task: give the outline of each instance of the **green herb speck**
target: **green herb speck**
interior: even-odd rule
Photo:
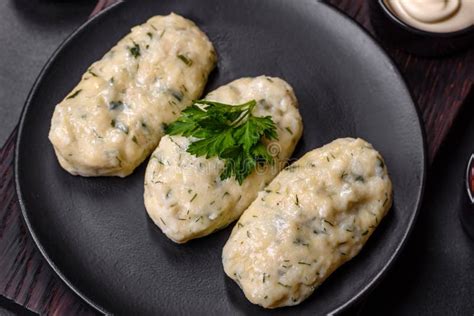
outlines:
[[[89,68],[88,71],[88,73],[95,77],[98,77],[98,75]]]
[[[323,223],[324,222],[328,224],[333,227],[334,227],[334,224],[329,221],[325,219],[323,219]]]
[[[184,55],[180,54],[178,54],[177,57],[184,63],[188,66],[191,66],[193,63],[193,61]]]
[[[280,282],[278,282],[278,285],[282,286],[286,288],[291,288],[291,286],[284,284]]]
[[[380,167],[383,168],[384,168],[385,165],[381,157],[377,157],[378,162]]]
[[[311,266],[311,264],[309,263],[304,262],[300,261],[297,263],[301,265],[306,265]]]
[[[180,91],[178,91],[170,90],[171,95],[177,100],[180,102],[182,101],[183,97],[183,93]]]
[[[115,121],[117,120],[112,120],[111,122],[111,126],[118,129],[122,131],[123,133],[128,134],[129,130],[128,127],[121,122]]]
[[[359,175],[357,177],[356,175],[355,181],[360,182],[365,182],[365,180],[363,176]]]
[[[67,99],[71,99],[76,97],[82,90],[83,89],[80,89],[74,92],[74,93],[67,97]]]
[[[309,243],[305,243],[304,241],[299,238],[297,238],[292,242],[295,244],[304,246],[309,247]]]

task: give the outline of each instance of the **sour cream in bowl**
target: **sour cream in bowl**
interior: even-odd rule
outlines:
[[[474,1],[470,0],[377,0],[369,2],[372,25],[380,40],[389,45],[406,50],[408,52],[423,56],[437,56],[450,54],[471,46],[474,41]]]

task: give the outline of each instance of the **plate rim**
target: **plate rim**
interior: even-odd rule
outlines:
[[[407,228],[395,250],[381,270],[360,290],[350,299],[345,303],[333,310],[330,314],[338,314],[348,309],[369,295],[371,291],[382,281],[401,253],[407,242],[412,232],[419,214],[421,207],[426,185],[427,171],[427,147],[425,126],[422,120],[422,115],[412,91],[408,87],[406,78],[401,72],[398,66],[386,50],[380,43],[363,25],[336,6],[329,3],[325,0],[319,0],[317,1],[323,3],[340,14],[353,25],[361,31],[372,41],[375,46],[385,57],[393,70],[394,75],[401,81],[402,87],[409,95],[418,120],[418,124],[420,128],[422,147],[421,186],[416,201],[416,206],[409,220]]]
[[[383,279],[401,253],[407,242],[413,230],[420,211],[425,190],[427,174],[427,150],[426,133],[419,108],[411,90],[409,88],[404,75],[400,72],[399,68],[392,58],[376,39],[373,35],[368,32],[361,24],[346,13],[334,5],[327,2],[327,0],[316,0],[334,11],[360,31],[366,36],[386,59],[394,75],[401,82],[401,87],[411,99],[411,106],[414,108],[421,135],[422,149],[421,156],[421,186],[418,194],[416,198],[416,204],[408,222],[406,230],[394,251],[385,264],[375,276],[361,289],[357,292],[347,301],[330,312],[329,314],[338,314],[350,308],[369,294]],[[14,174],[15,188],[23,220],[27,227],[29,234],[32,238],[36,247],[49,265],[60,279],[77,295],[90,306],[100,312],[107,315],[112,314],[102,306],[90,298],[80,290],[73,285],[66,276],[50,257],[37,236],[34,228],[29,219],[28,213],[24,203],[19,177],[19,149],[24,128],[24,121],[27,113],[31,105],[32,98],[36,94],[39,85],[43,80],[46,73],[50,68],[52,63],[63,50],[73,40],[90,25],[97,22],[101,17],[107,14],[112,14],[113,10],[121,6],[126,1],[120,0],[90,18],[78,27],[62,41],[45,63],[33,84],[29,92],[22,109],[19,122],[17,126],[18,130],[15,143],[14,164]]]
[[[44,77],[53,62],[65,47],[80,33],[91,24],[97,22],[103,15],[108,14],[123,3],[123,0],[120,0],[115,3],[107,7],[92,17],[88,18],[84,23],[79,26],[66,37],[53,52],[44,65],[34,82],[28,94],[21,113],[19,122],[17,126],[18,130],[15,143],[14,162],[14,177],[16,193],[20,207],[23,220],[27,227],[29,233],[33,240],[36,247],[48,264],[59,278],[79,297],[95,310],[107,315],[112,314],[99,304],[91,299],[72,284],[66,276],[56,265],[47,253],[35,232],[35,230],[29,219],[23,200],[19,177],[19,149],[23,132],[24,121],[31,104],[31,101]]]

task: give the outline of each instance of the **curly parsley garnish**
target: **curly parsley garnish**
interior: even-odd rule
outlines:
[[[170,135],[180,135],[188,137],[193,137],[198,139],[190,144],[187,151],[196,156],[205,156],[206,158],[217,157],[225,161],[225,166],[221,176],[222,181],[233,176],[241,185],[245,178],[253,172],[257,166],[267,163],[273,164],[273,158],[268,152],[262,139],[274,140],[278,139],[275,124],[270,116],[258,117],[253,115],[252,111],[256,105],[255,99],[239,105],[232,105],[206,100],[199,100],[184,110],[178,120],[166,127],[165,132]]]

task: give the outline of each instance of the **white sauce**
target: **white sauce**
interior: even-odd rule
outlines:
[[[332,272],[359,252],[391,206],[392,202],[392,187],[383,159],[370,144],[360,139],[345,138],[336,140],[323,147],[309,152],[293,164],[285,169],[272,181],[243,214],[235,226],[229,239],[224,248],[222,257],[225,273],[237,282],[251,302],[267,308],[273,308],[298,304],[308,297]]]
[[[474,24],[474,0],[385,0],[385,2],[394,14],[406,23],[421,30],[443,33],[448,32],[452,32],[464,29]]]
[[[86,176],[127,176],[154,150],[163,134],[163,125],[176,119],[182,109],[190,105],[193,99],[200,97],[208,76],[215,64],[216,58],[214,48],[206,36],[193,22],[175,14],[164,16],[156,16],[151,18],[144,24],[137,26],[101,59],[90,66],[78,84],[64,100],[56,106],[52,119],[49,136],[61,166],[72,174]]]
[[[241,214],[256,197],[258,192],[276,176],[292,153],[302,133],[302,121],[297,106],[297,101],[292,88],[281,79],[261,76],[254,78],[245,78],[234,81],[210,93],[205,99],[231,104],[240,104],[254,99],[258,102],[252,114],[259,116],[271,116],[277,127],[279,140],[267,144],[269,151],[274,154],[275,163],[273,167],[267,165],[265,170],[253,173],[240,185],[233,177],[222,181],[220,176],[225,163],[217,158],[208,159],[191,155],[186,151],[191,139],[179,136],[164,136],[159,145],[152,155],[146,170],[144,199],[147,212],[153,220],[168,237],[174,241],[180,243],[209,234],[226,226],[240,216]]]

